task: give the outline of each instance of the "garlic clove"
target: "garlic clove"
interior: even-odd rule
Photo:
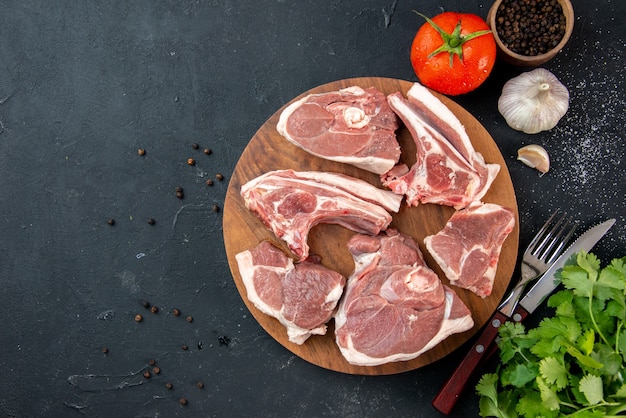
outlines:
[[[522,162],[528,166],[536,169],[543,173],[547,173],[549,171],[550,163],[549,156],[546,150],[542,146],[533,144],[522,147],[518,151],[518,160]]]
[[[511,128],[530,134],[536,133],[554,128],[567,111],[569,106],[569,91],[558,79],[554,74],[544,68],[539,68],[522,74],[505,83],[500,97],[498,101],[498,110]]]

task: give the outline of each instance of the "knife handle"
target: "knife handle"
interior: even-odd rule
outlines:
[[[474,372],[483,362],[485,357],[494,353],[491,348],[498,334],[498,328],[509,319],[498,310],[492,316],[484,329],[470,350],[451,376],[442,387],[432,402],[433,407],[442,413],[446,415],[450,413]]]

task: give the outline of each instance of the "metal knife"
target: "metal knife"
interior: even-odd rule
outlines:
[[[565,263],[572,255],[581,251],[590,251],[593,247],[608,231],[615,224],[615,219],[611,219],[590,228],[576,239],[555,262],[539,279],[519,302],[511,318],[508,318],[504,315],[495,315],[492,320],[452,375],[442,387],[432,402],[433,407],[443,414],[449,414],[473,373],[497,350],[497,346],[494,342],[499,328],[505,321],[510,320],[521,321],[538,307],[554,290],[560,283],[554,276],[557,271],[563,267]]]

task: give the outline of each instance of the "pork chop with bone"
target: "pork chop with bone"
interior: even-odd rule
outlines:
[[[481,200],[499,172],[500,166],[496,164],[486,164],[482,155],[475,150],[462,124],[449,108],[445,105],[426,88],[418,83],[414,83],[407,93],[406,100],[399,91],[388,96],[389,105],[402,120],[411,134],[416,145],[416,163],[410,168],[404,164],[400,164],[381,176],[382,183],[396,193],[405,195],[408,206],[416,206],[421,203],[432,203],[451,206],[457,209],[465,207],[472,202]]]
[[[470,311],[452,289],[443,285],[438,277],[425,263],[417,243],[410,237],[389,228],[384,234],[374,237],[356,234],[347,244],[355,263],[355,269],[349,278],[335,317],[335,327],[336,341],[342,354],[350,364],[364,366],[374,366],[390,362],[410,360],[429,350],[449,336],[472,328],[474,323]]]
[[[278,132],[292,143],[311,154],[324,159],[350,164],[379,175],[388,171],[398,162],[401,152],[395,132],[398,127],[398,119],[387,103],[386,96],[374,87],[364,89],[356,86],[333,92],[309,95],[291,104],[281,112],[277,128]]]
[[[467,289],[484,298],[491,294],[493,287],[502,246],[506,238],[513,230],[515,223],[515,218],[512,211],[497,204],[475,202],[466,208],[455,212],[441,231],[424,239],[425,244],[428,251],[439,265],[452,285]]]
[[[268,229],[272,231],[279,238],[285,241],[292,252],[301,259],[306,259],[309,253],[309,247],[307,241],[310,230],[316,225],[322,223],[338,224],[353,231],[365,234],[374,235],[387,228],[392,219],[388,211],[398,212],[402,197],[387,190],[380,189],[362,180],[341,174],[310,171],[298,172],[291,170],[279,170],[269,172],[249,181],[240,188],[246,207],[257,215]]]
[[[324,335],[327,330],[326,324],[330,319],[343,292],[345,278],[340,274],[323,266],[318,257],[311,256],[305,261],[296,264],[281,250],[268,241],[263,241],[254,248],[239,253],[235,256],[241,277],[246,289],[248,299],[262,312],[277,319],[286,327],[289,341],[302,345],[311,335]]]

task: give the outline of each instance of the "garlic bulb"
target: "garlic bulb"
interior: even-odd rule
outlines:
[[[548,172],[550,166],[550,162],[549,157],[547,151],[543,147],[539,145],[532,144],[523,147],[518,150],[518,160],[522,162],[531,168],[535,168],[541,172],[544,173]]]
[[[511,128],[530,134],[552,129],[565,114],[569,106],[569,91],[549,70],[538,68],[529,72],[523,73],[507,82],[503,87],[502,93],[498,101],[498,110]]]

